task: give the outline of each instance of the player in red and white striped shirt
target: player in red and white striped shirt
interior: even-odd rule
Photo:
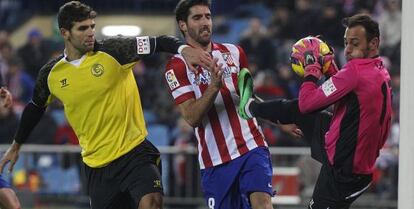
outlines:
[[[173,56],[166,67],[165,77],[174,100],[185,120],[195,128],[195,133],[198,140],[199,160],[202,178],[202,185],[208,206],[215,209],[222,208],[272,208],[271,198],[273,194],[271,182],[272,168],[269,152],[262,131],[255,118],[248,120],[241,119],[237,111],[238,100],[237,77],[240,69],[248,67],[247,58],[241,47],[231,44],[211,43],[211,34],[212,24],[209,1],[205,0],[181,0],[178,4],[176,10],[176,18],[180,29],[183,34],[188,45],[205,50],[211,54],[215,61],[209,69],[198,67],[196,72],[191,70],[181,55]]]

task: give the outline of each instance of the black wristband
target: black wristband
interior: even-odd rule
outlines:
[[[310,81],[314,83],[317,83],[318,82],[318,78],[316,78],[316,77],[312,75],[309,75],[304,78],[304,82]]]

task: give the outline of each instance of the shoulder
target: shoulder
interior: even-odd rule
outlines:
[[[185,71],[187,67],[187,66],[184,59],[181,55],[173,55],[169,60],[166,66],[166,71],[172,70],[177,71]]]
[[[221,45],[223,47],[225,47],[230,53],[235,54],[242,56],[246,55],[245,54],[245,53],[243,49],[240,45],[237,45],[228,43],[224,43],[222,44],[218,44]]]
[[[64,55],[62,54],[58,56],[54,58],[53,58],[50,60],[40,69],[38,77],[45,76],[47,76],[54,67],[59,61],[63,59]]]

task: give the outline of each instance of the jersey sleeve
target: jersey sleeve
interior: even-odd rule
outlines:
[[[249,67],[247,55],[245,53],[242,47],[238,46],[237,47],[238,51],[239,50],[240,57],[239,55],[240,69],[243,68],[247,68]]]
[[[171,36],[166,36],[152,37],[148,36],[132,37],[134,38],[128,37],[117,36],[119,37],[106,39],[102,41],[96,43],[95,47],[95,51],[102,51],[107,53],[113,57],[122,65],[136,62],[142,58],[152,55],[159,52],[166,52],[176,54],[178,50],[179,46],[185,44],[176,38]]]
[[[38,123],[43,115],[45,111],[45,107],[50,103],[52,97],[47,82],[49,74],[53,67],[63,56],[59,56],[59,57],[51,61],[42,67],[38,75],[36,82],[33,96],[32,101],[27,104],[24,109],[21,118],[19,126],[15,135],[14,140],[18,143],[22,144],[26,141],[31,132]]]
[[[188,78],[187,74],[186,65],[183,60],[174,56],[167,64],[166,66],[165,79],[169,88],[169,90],[173,97],[175,104],[178,105],[191,98],[195,98],[194,90]]]
[[[41,108],[45,107],[51,102],[53,98],[50,92],[50,90],[48,84],[48,77],[54,65],[61,59],[62,59],[63,55],[52,60],[41,68],[37,77],[34,89],[34,91],[32,99],[32,103],[37,106]]]
[[[323,109],[334,103],[339,100],[345,96],[355,88],[356,88],[358,79],[358,72],[352,64],[347,65],[336,74],[328,79],[323,84],[319,86],[316,84],[316,80],[308,80],[303,83],[300,89],[299,94],[299,106],[300,112],[304,113],[308,113],[319,110]]]

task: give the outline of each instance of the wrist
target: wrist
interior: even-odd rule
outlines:
[[[319,63],[315,62],[316,63],[310,64],[306,66],[305,67],[304,77],[306,77],[310,75],[315,77],[319,80],[322,77],[321,66]]]
[[[22,145],[21,143],[16,142],[16,140],[13,140],[13,142],[11,146],[11,149],[17,150],[21,150],[20,149]]]

